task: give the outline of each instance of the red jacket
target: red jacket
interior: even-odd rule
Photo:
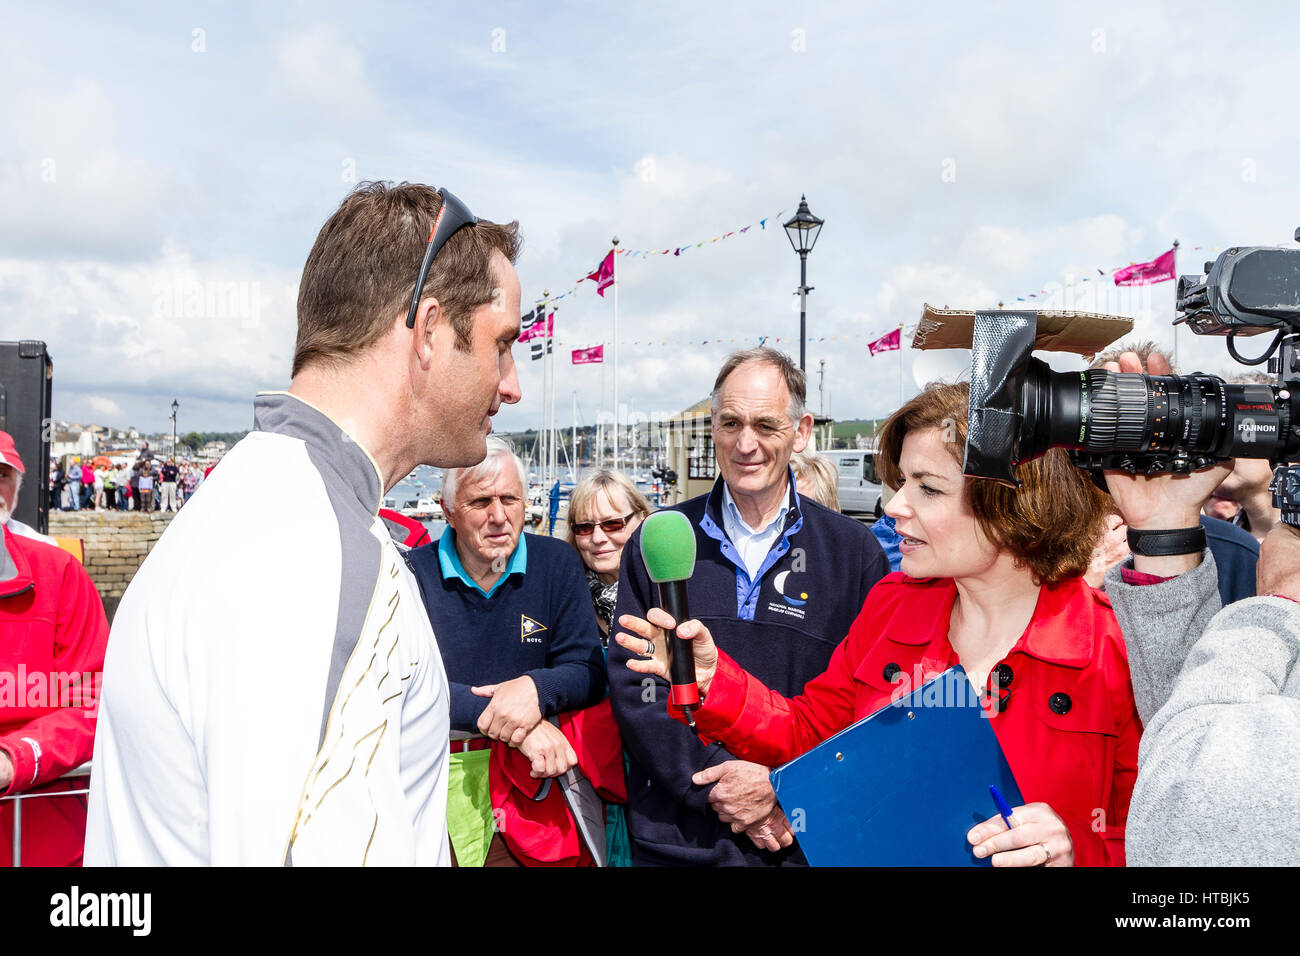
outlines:
[[[1075,865],[1124,865],[1124,826],[1136,775],[1141,726],[1134,704],[1125,647],[1108,598],[1079,579],[1043,588],[1028,629],[1001,662],[1013,670],[1005,710],[993,714],[993,728],[1026,802],[1045,802],[1065,821],[1073,841]],[[825,672],[807,684],[801,696],[790,700],[765,688],[720,651],[718,670],[696,719],[702,739],[722,741],[736,756],[772,766],[785,763],[858,719],[865,717],[959,662],[946,636],[957,587],[952,579],[914,580],[896,572],[877,583]]]
[[[99,595],[82,565],[65,550],[4,531],[0,556],[0,749],[13,761],[14,779],[0,794],[85,788],[85,778],[56,784],[57,778],[91,759],[99,688],[109,630]],[[85,831],[85,795],[23,800],[23,864],[66,865],[80,863]],[[12,857],[12,800],[0,804],[0,863],[8,865]]]
[[[428,544],[432,541],[429,531],[424,525],[417,520],[403,515],[399,512],[385,508],[380,508],[378,514],[387,527],[394,541],[407,548],[413,548]]]
[[[516,749],[494,741],[489,767],[490,795],[502,836],[512,853],[530,866],[567,866],[588,865],[592,862],[561,790],[559,778],[552,780],[548,794],[540,801],[534,799],[547,781],[530,777],[531,761]],[[623,803],[627,801],[621,740],[607,699],[592,707],[559,715],[559,727],[573,747],[578,759],[578,766],[605,801]]]

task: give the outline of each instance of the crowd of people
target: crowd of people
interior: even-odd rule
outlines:
[[[146,441],[135,459],[114,464],[105,458],[85,460],[76,456],[50,459],[49,482],[49,510],[76,511],[82,510],[159,511],[176,512],[195,492],[205,477],[205,469],[188,459],[162,458],[151,453]]]
[[[963,383],[930,385],[887,419],[875,463],[892,492],[873,528],[838,513],[834,469],[813,452],[804,373],[783,353],[763,346],[730,354],[712,382],[710,423],[719,476],[709,493],[676,505],[695,535],[687,622],[669,618],[639,551],[650,505],[625,475],[602,469],[572,490],[565,540],[525,533],[525,470],[509,446],[490,435],[492,416],[521,397],[511,346],[519,334],[518,226],[479,220],[447,190],[369,183],[354,190],[321,230],[302,273],[291,387],[256,397],[254,431],[228,454],[210,488],[164,534],[124,595],[108,639],[84,852],[87,864],[747,865],[806,866],[799,832],[771,785],[770,770],[959,665],[976,693],[1025,802],[953,835],[975,860],[1008,867],[1300,862],[1300,667],[1300,538],[1263,505],[1252,466],[1224,464],[1187,476],[1105,476],[1105,491],[1058,450],[1018,466],[1019,488],[962,476],[969,389]],[[443,467],[446,528],[437,541],[380,510],[384,493],[420,463]],[[689,641],[702,705],[691,715],[671,704],[668,629]],[[1159,352],[1125,350],[1101,359],[1121,371],[1167,372]],[[21,787],[31,759],[0,735],[0,782]],[[293,489],[298,508],[291,528],[281,520],[267,482]],[[1222,501],[1239,502],[1249,531],[1221,520]]]

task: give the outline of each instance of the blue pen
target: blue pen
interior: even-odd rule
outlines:
[[[1009,829],[1013,827],[1011,816],[1013,811],[1007,801],[995,786],[990,785],[989,790],[999,812]]]

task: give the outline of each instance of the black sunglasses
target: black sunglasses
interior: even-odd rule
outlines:
[[[604,533],[611,534],[622,531],[628,522],[635,516],[636,511],[624,517],[608,519],[598,523]],[[591,522],[580,522],[572,524],[572,531],[577,536],[586,536],[593,533],[597,523]]]
[[[421,292],[434,259],[449,238],[462,227],[477,224],[479,219],[470,212],[470,209],[447,189],[443,188],[436,191],[442,199],[442,204],[431,230],[412,296],[406,324],[408,328],[414,328]]]

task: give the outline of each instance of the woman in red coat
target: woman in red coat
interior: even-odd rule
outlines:
[[[1018,467],[1019,489],[961,476],[969,388],[964,384],[933,386],[892,415],[881,433],[877,467],[896,493],[886,508],[902,537],[902,572],[879,581],[824,673],[807,684],[801,696],[789,700],[761,685],[714,645],[706,628],[697,621],[683,622],[677,634],[692,639],[698,683],[706,702],[694,716],[702,738],[723,743],[737,757],[773,765],[784,763],[959,663],[982,695],[998,739],[1027,804],[1015,809],[1010,831],[996,813],[967,834],[976,854],[1000,866],[1124,865],[1123,828],[1136,773],[1140,731],[1121,633],[1106,597],[1082,580],[1108,511],[1104,497],[1059,449]],[[618,642],[649,659],[627,663],[636,671],[667,676],[667,650],[661,629],[674,623],[657,609],[648,621],[624,616]],[[695,783],[710,783],[706,770]]]

